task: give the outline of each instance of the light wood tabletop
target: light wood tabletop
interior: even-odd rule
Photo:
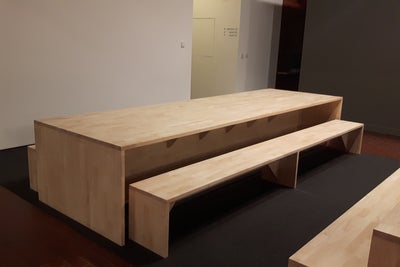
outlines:
[[[35,122],[67,131],[117,147],[123,150],[146,145],[201,132],[208,131],[226,126],[232,125],[305,108],[334,101],[341,101],[342,97],[273,89],[263,89],[232,94],[164,104],[136,107],[126,109],[71,116],[39,120]]]

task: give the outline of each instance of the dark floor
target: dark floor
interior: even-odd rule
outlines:
[[[6,189],[0,186],[0,211],[1,215],[0,226],[0,266],[39,266],[43,267],[56,266],[133,266],[124,255],[120,255],[113,245],[94,235],[88,238],[87,234],[83,234],[77,226],[72,223],[65,223],[65,218],[59,219],[63,215],[53,216],[44,207],[40,207],[40,204],[34,205]],[[26,156],[18,150],[8,150],[7,153],[0,153],[1,180],[2,184],[6,184],[8,189],[17,191],[26,190],[23,195],[29,200],[35,200],[35,194],[29,190],[20,188],[28,188],[26,180],[27,167],[11,163],[24,161]],[[367,132],[364,136],[362,152],[396,159],[400,159],[400,138]]]

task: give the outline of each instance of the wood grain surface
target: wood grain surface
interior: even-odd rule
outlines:
[[[310,266],[320,267],[333,266],[337,267],[346,266],[356,266],[358,267],[367,266],[373,229],[380,224],[385,216],[392,211],[394,207],[400,203],[400,169],[399,169],[358,202],[304,246],[289,258],[289,267]]]
[[[341,107],[342,97],[272,89],[262,89],[258,90],[178,102],[132,108],[73,116],[40,120],[36,120],[36,124],[43,124],[70,132],[111,145],[118,147],[124,150],[131,148],[189,135],[262,118],[318,105],[335,102],[337,106]],[[337,110],[333,118],[339,118],[341,110]]]

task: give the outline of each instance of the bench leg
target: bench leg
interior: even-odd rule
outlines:
[[[296,153],[283,158],[269,164],[262,170],[262,174],[263,178],[269,181],[285,186],[293,188],[296,188],[299,153]]]
[[[360,128],[343,135],[340,137],[328,141],[327,146],[331,148],[346,152],[357,154],[361,153],[362,140],[363,132],[363,128]]]
[[[135,189],[136,188],[130,188],[129,197],[129,238],[134,241],[161,256],[165,258],[168,257],[169,225],[169,215],[172,205],[166,202]]]

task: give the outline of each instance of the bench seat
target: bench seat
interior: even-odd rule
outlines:
[[[400,203],[398,203],[396,207],[388,214],[384,218],[379,225],[374,228],[372,236],[369,257],[368,263],[368,267],[379,267],[383,266],[388,267],[394,267],[400,265]]]
[[[288,267],[304,267],[309,266],[328,267],[355,266],[359,267],[366,266],[399,266],[397,265],[385,265],[382,261],[378,261],[378,265],[368,265],[368,261],[372,234],[375,227],[379,226],[383,219],[395,209],[399,215],[400,191],[400,169],[399,169],[348,210],[289,258]],[[393,249],[398,251],[399,236],[393,239],[397,241],[397,246]],[[374,264],[377,260],[382,259],[381,255],[375,255]],[[398,228],[388,227],[385,229],[392,229],[399,234]],[[399,258],[397,254],[392,254],[392,259]],[[397,223],[399,223],[398,217],[396,217]],[[392,218],[387,220],[393,222]],[[380,228],[385,228],[382,224]]]
[[[169,213],[175,202],[229,180],[250,171],[262,168],[264,178],[289,187],[295,187],[297,179],[298,158],[301,151],[317,145],[323,144],[352,153],[360,153],[363,128],[364,124],[339,120],[334,120],[272,139],[228,153],[193,164],[156,176],[131,184],[129,188],[129,234],[131,239],[158,254],[164,257],[168,257]]]

